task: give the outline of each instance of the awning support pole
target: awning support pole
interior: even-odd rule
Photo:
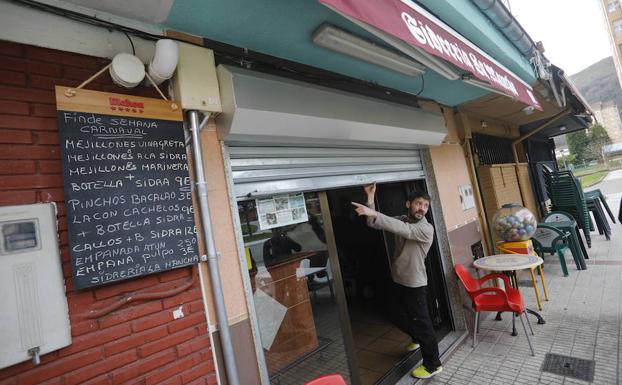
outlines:
[[[526,139],[539,132],[552,123],[556,121],[570,113],[570,109],[565,109],[552,117],[552,118],[544,123],[533,130],[522,136],[512,142],[512,149],[513,153],[514,161],[517,165],[519,163],[518,156],[516,149],[516,145],[520,143]]]
[[[219,326],[221,345],[227,377],[227,383],[230,385],[240,385],[235,356],[230,333],[218,263],[218,254],[216,250],[213,233],[208,201],[208,196],[203,165],[202,147],[199,133],[201,126],[199,122],[199,113],[196,111],[189,111],[190,125],[190,129],[192,136],[194,165],[196,177],[196,184],[200,210],[204,245],[207,251],[207,260],[213,297]],[[203,124],[208,120],[203,119]]]

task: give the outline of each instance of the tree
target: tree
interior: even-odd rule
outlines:
[[[557,163],[559,168],[567,169],[570,165],[574,164],[575,158],[576,157],[572,154],[567,154],[569,155],[563,155],[557,158]]]
[[[574,155],[575,160],[578,162],[584,162],[586,158],[585,157],[586,149],[589,143],[589,139],[587,135],[585,130],[581,130],[567,134],[567,142],[570,154]]]
[[[591,129],[591,132],[589,136],[589,143],[586,149],[585,154],[588,159],[597,159],[600,161],[604,161],[603,156],[602,147],[607,144],[611,144],[611,139],[603,126],[599,124],[595,124]]]

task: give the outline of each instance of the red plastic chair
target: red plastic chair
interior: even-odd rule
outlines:
[[[337,374],[331,374],[329,375],[323,376],[306,383],[304,384],[307,385],[347,385],[344,379],[341,375]]]
[[[479,279],[474,278],[463,265],[459,264],[455,266],[455,271],[470,297],[475,314],[475,320],[473,332],[473,340],[472,347],[475,347],[476,337],[479,321],[479,312],[483,311],[498,312],[510,312],[515,314],[519,317],[527,338],[532,355],[535,356],[531,341],[523,320],[524,315],[533,336],[533,332],[525,311],[525,306],[523,298],[519,290],[515,288],[511,287],[508,277],[504,274],[494,273],[489,274]],[[482,287],[482,284],[494,279],[502,279],[504,282],[505,290],[497,287]]]

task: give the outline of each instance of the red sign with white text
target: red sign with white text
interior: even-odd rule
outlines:
[[[342,14],[377,28],[383,31],[471,73],[478,79],[485,82],[493,88],[501,91],[509,96],[534,107],[539,110],[543,110],[533,94],[530,86],[465,38],[427,11],[409,0],[318,0],[323,4]]]

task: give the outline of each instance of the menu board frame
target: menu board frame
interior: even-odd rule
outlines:
[[[74,287],[80,289],[102,285],[199,263],[198,242],[192,200],[192,191],[184,133],[182,111],[173,101],[56,86],[56,96],[69,240]]]

